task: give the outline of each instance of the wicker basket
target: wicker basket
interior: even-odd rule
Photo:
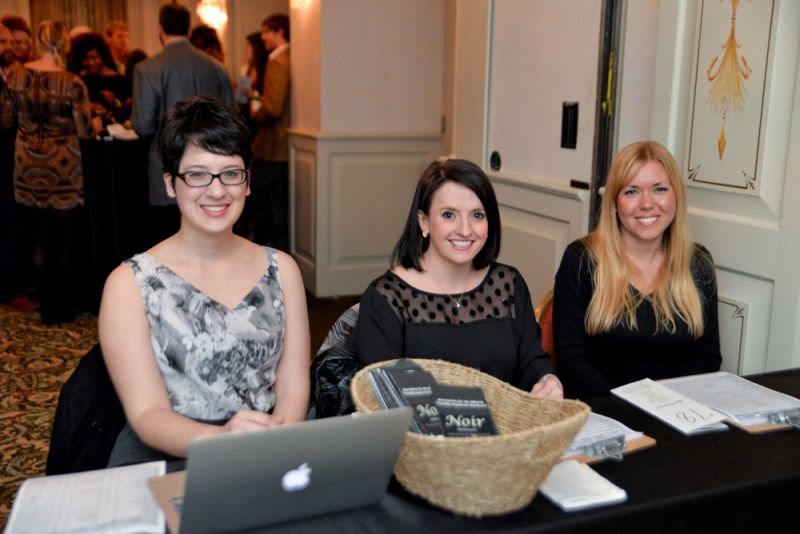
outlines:
[[[474,517],[503,514],[525,508],[535,496],[538,489],[586,419],[591,409],[580,401],[538,399],[491,376],[471,368],[439,360],[415,359],[416,363],[433,374],[439,383],[482,387],[499,435],[482,437],[445,437],[424,435],[408,432],[394,471],[395,476],[408,491],[439,507],[456,513]],[[369,370],[390,362],[380,362],[366,367],[357,373],[351,383],[352,397],[358,410],[367,412],[381,410],[366,374]]]

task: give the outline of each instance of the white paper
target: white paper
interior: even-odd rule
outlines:
[[[640,437],[644,434],[633,430],[615,419],[592,412],[590,412],[588,418],[566,450],[564,456],[568,457],[573,455],[582,454],[586,449],[586,447],[602,441],[624,436],[626,442]]]
[[[21,534],[34,533],[41,534],[83,532],[96,533],[163,533],[165,529],[164,515],[148,488],[147,478],[165,474],[165,461],[159,461],[136,465],[71,474],[27,479],[21,486],[14,502],[5,534]]]
[[[662,385],[695,401],[700,402],[726,415],[731,419],[743,424],[766,422],[770,413],[782,412],[800,408],[800,399],[780,393],[733,374],[725,372],[708,373],[659,381]]]
[[[686,435],[717,430],[727,430],[726,425],[719,423],[725,419],[726,415],[698,402],[690,399],[650,379],[644,379],[610,390],[613,394],[633,404],[639,408],[647,412]]]
[[[576,511],[623,502],[628,498],[625,490],[615,485],[600,475],[590,467],[574,460],[557,463],[539,489],[547,498],[566,512]]]

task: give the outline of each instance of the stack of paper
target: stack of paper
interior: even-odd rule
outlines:
[[[557,463],[539,489],[547,498],[566,512],[576,511],[623,502],[628,498],[625,490],[615,485],[588,466],[573,460]]]
[[[725,372],[717,372],[664,380],[657,382],[645,379],[613,389],[612,393],[640,408],[687,435],[714,430],[728,429],[721,421],[726,420],[753,432],[777,429],[790,425],[800,427],[800,400],[759,385],[741,377]]]
[[[164,515],[150,493],[147,483],[148,478],[165,474],[165,462],[161,461],[130,466],[63,475],[27,479],[22,485],[14,502],[5,534],[37,533],[42,534],[76,532],[99,533],[163,533],[165,529]]]
[[[686,435],[719,430],[727,430],[727,426],[721,423],[727,416],[702,404],[692,400],[650,379],[644,379],[610,390],[613,394],[633,404],[639,408],[647,412]]]
[[[725,372],[708,373],[660,381],[664,386],[693,400],[703,404],[723,414],[730,420],[741,425],[750,425],[773,422],[776,415],[790,413],[800,410],[800,399],[780,393],[733,374]]]

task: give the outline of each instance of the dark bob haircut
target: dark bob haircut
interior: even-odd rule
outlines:
[[[441,162],[436,160],[426,168],[418,182],[408,218],[402,235],[392,251],[391,261],[392,265],[400,265],[408,269],[412,268],[423,272],[420,259],[429,247],[430,238],[423,238],[418,221],[419,210],[429,216],[430,206],[435,193],[445,182],[453,182],[464,186],[474,192],[483,206],[488,222],[488,235],[486,243],[473,260],[473,265],[477,270],[486,267],[499,256],[501,241],[501,230],[499,210],[493,187],[483,170],[470,161],[459,159],[450,159]]]
[[[215,154],[242,157],[245,169],[249,168],[253,156],[250,133],[243,116],[215,97],[195,96],[178,102],[164,117],[158,136],[158,149],[161,156],[164,173],[172,174],[173,180],[179,171],[179,165],[187,147],[192,144]]]

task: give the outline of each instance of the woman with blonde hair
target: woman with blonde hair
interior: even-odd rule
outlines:
[[[706,249],[692,241],[687,220],[686,195],[677,163],[666,148],[652,140],[632,144],[621,150],[612,163],[602,203],[600,220],[595,231],[567,246],[556,276],[554,295],[554,336],[558,370],[568,396],[585,398],[606,394],[611,388],[647,377],[655,379],[719,370],[721,360],[717,314],[717,291],[712,257]]]

